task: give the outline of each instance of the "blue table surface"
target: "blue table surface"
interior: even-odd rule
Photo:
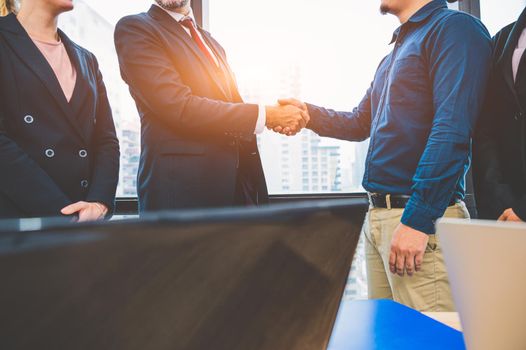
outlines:
[[[414,310],[390,300],[365,300],[363,301],[352,301],[342,303],[335,324],[329,345],[327,350],[370,350],[377,349],[386,350],[397,349],[410,350],[415,349],[436,350],[465,350],[465,345],[462,333],[428,317]]]

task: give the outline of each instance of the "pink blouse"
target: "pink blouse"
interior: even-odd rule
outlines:
[[[68,102],[71,100],[76,82],[76,70],[69,57],[65,47],[62,41],[58,42],[47,42],[36,39],[32,37],[32,40],[44,56],[52,68],[59,82],[65,96]]]
[[[516,80],[517,75],[521,59],[525,51],[526,47],[526,29],[524,29],[521,36],[520,37],[518,44],[514,52],[513,57],[512,66],[514,79]]]

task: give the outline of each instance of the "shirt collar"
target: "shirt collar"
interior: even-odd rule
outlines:
[[[447,4],[446,0],[433,0],[424,6],[414,14],[409,19],[407,23],[419,23],[425,20],[431,16],[437,9],[447,8]],[[401,29],[406,23],[397,28],[393,34],[392,40],[391,40],[390,44],[394,43],[397,39],[400,33]]]
[[[414,23],[418,23],[423,21],[433,14],[434,11],[438,9],[447,8],[447,5],[446,0],[434,0],[424,6],[413,15],[408,21],[409,22]]]
[[[154,4],[155,5],[157,6],[167,13],[178,22],[182,21],[184,18],[188,17],[192,19],[194,23],[196,23],[192,8],[190,8],[189,14],[185,16],[185,15],[178,13],[174,11],[167,10],[163,8],[158,4],[155,1]]]

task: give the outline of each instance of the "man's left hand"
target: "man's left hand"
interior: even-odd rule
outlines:
[[[406,271],[409,276],[421,270],[424,256],[429,241],[429,237],[427,234],[411,228],[403,224],[400,224],[395,231],[392,238],[389,264],[391,273],[404,277]]]

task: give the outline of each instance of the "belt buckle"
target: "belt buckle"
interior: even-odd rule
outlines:
[[[374,207],[373,194],[369,192],[367,192],[368,199],[371,207]]]

